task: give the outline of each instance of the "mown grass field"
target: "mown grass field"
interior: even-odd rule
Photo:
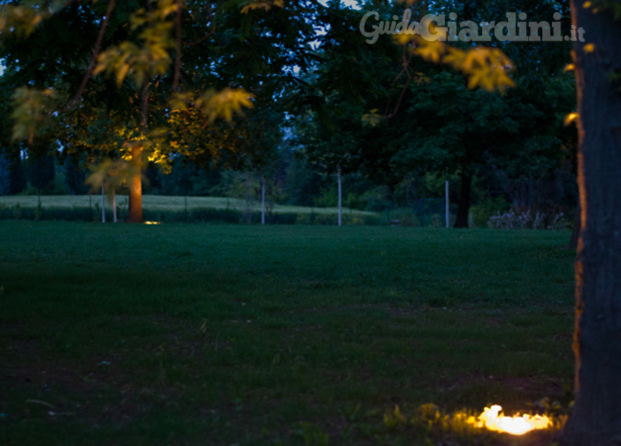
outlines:
[[[177,196],[143,195],[143,209],[155,211],[184,211],[187,199],[187,209],[203,209],[201,208],[242,210],[247,208],[246,202],[240,199],[220,197],[187,197]],[[78,196],[72,195],[46,195],[41,197],[41,204],[43,208],[70,208],[74,207],[85,208],[101,204],[101,195],[85,195]],[[300,206],[274,205],[273,213],[301,213],[332,214],[339,212],[337,208],[313,208]],[[35,194],[27,196],[0,196],[0,206],[12,207],[18,204],[22,207],[35,208],[38,204],[38,198]],[[361,215],[370,215],[374,213],[343,208],[343,212]],[[117,205],[127,207],[127,196],[117,195]],[[252,210],[261,211],[261,202],[252,202]]]
[[[451,230],[392,227],[149,225],[1,221],[0,232],[0,445],[430,445],[445,441],[416,426],[389,426],[382,417],[398,405],[403,413],[413,413],[420,404],[432,402],[447,410],[466,408],[479,411],[487,404],[500,403],[507,409],[529,409],[529,404],[546,396],[567,405],[571,399],[573,364],[571,345],[573,322],[573,253],[563,248],[569,238],[569,232],[533,231]],[[462,444],[534,444],[526,439],[510,439],[492,434]]]

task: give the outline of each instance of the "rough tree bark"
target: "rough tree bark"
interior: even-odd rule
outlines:
[[[468,170],[464,170],[461,177],[461,183],[460,198],[458,210],[455,223],[453,228],[468,228],[468,217],[470,205],[471,186],[472,180],[472,175]]]
[[[575,404],[562,435],[562,444],[570,446],[609,446],[621,444],[621,94],[618,83],[611,82],[610,74],[621,73],[621,22],[614,22],[610,11],[593,14],[592,10],[583,8],[583,0],[571,0],[573,25],[584,28],[585,43],[574,43],[579,115],[578,181],[580,190],[581,227],[576,264],[576,321],[574,343],[576,362],[575,388],[576,392]],[[585,50],[586,43],[595,45]]]

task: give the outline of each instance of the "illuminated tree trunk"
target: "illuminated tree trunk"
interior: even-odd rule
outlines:
[[[141,178],[142,156],[142,149],[139,145],[132,148],[132,157],[131,161],[132,171],[132,175],[129,181],[129,201],[128,216],[126,222],[131,223],[140,223],[144,222],[142,207],[142,183]]]
[[[460,198],[458,210],[454,227],[457,228],[468,228],[468,217],[470,205],[471,186],[472,180],[472,174],[465,170],[462,172],[461,185]]]
[[[132,157],[131,161],[132,173],[129,182],[129,199],[128,216],[126,222],[131,223],[140,223],[144,222],[142,204],[142,180],[141,176],[142,168],[142,147],[138,145],[133,145],[131,153]],[[150,82],[143,88],[142,98],[141,121],[141,127],[143,138],[147,138],[148,128],[148,112],[149,88]]]
[[[582,1],[572,0],[572,13],[574,25],[584,28],[586,43],[574,43],[579,115],[578,181],[580,190],[581,227],[576,264],[576,325],[574,343],[576,362],[575,386],[576,394],[575,405],[563,432],[562,444],[574,446],[609,446],[621,444],[621,95],[618,82],[611,82],[611,75],[621,72],[621,23],[613,21],[611,10],[593,14],[592,10],[584,9]],[[585,51],[585,44],[594,44],[593,51]]]

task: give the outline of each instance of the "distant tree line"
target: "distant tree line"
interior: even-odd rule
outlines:
[[[577,184],[571,161],[567,160],[549,173],[534,178],[512,179],[505,170],[482,167],[474,171],[471,181],[472,218],[479,225],[484,224],[493,213],[515,208],[523,210],[531,209],[553,215],[563,212],[567,216],[572,216],[577,198]],[[456,213],[460,198],[461,180],[459,175],[446,175],[442,172],[427,172],[422,170],[411,172],[394,184],[383,184],[368,177],[362,172],[352,172],[343,176],[343,207],[378,212],[400,208],[414,209],[421,199],[444,198],[444,182],[449,179],[452,212]],[[170,172],[164,172],[155,163],[149,163],[144,175],[143,188],[146,194],[180,196],[206,196],[245,198],[248,192],[252,200],[258,200],[260,189],[258,172],[234,170],[214,166],[210,168],[198,165],[190,160],[179,156],[174,159]],[[279,151],[266,179],[268,200],[272,203],[314,207],[336,207],[338,198],[335,177],[298,155],[285,144]],[[81,195],[89,193],[89,187],[84,184],[89,172],[75,158],[59,156],[60,160],[50,156],[32,161],[0,157],[0,194],[5,195],[30,194],[62,194]],[[127,192],[122,188],[117,192],[123,194]]]

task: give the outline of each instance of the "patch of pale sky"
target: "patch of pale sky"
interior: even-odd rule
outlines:
[[[346,6],[355,9],[361,9],[361,7],[358,0],[341,0],[341,3]],[[326,5],[327,5],[328,0],[319,0],[319,2],[325,6]]]

